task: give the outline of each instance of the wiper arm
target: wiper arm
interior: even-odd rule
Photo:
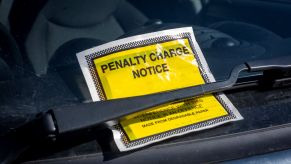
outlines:
[[[79,105],[68,107],[62,107],[58,109],[53,109],[49,111],[50,116],[51,115],[55,122],[59,133],[66,133],[74,131],[79,130],[90,128],[98,125],[102,125],[109,121],[114,120],[133,113],[154,107],[161,105],[165,105],[172,102],[179,101],[207,94],[214,93],[222,91],[230,90],[235,83],[240,72],[249,70],[248,66],[244,64],[238,66],[234,68],[229,79],[225,81],[201,85],[190,87],[164,92],[142,96],[109,100]]]
[[[26,143],[30,144],[49,139],[54,141],[63,136],[74,134],[90,130],[103,125],[112,120],[116,120],[124,116],[147,109],[161,105],[192,98],[203,95],[225,91],[232,90],[241,72],[253,72],[273,70],[280,70],[291,69],[291,56],[287,56],[285,57],[277,58],[266,60],[251,61],[237,66],[232,70],[228,80],[179,89],[175,90],[142,96],[109,100],[71,106],[63,107],[52,109],[42,115],[36,119],[15,130],[14,132],[9,134],[8,137],[12,137],[13,139],[20,140],[20,143]]]
[[[225,81],[212,83],[190,87],[159,93],[141,96],[104,101],[96,102],[87,104],[83,104],[70,107],[64,107],[57,109],[50,110],[48,114],[51,114],[54,119],[59,133],[65,133],[89,128],[106,123],[107,121],[114,120],[127,115],[140,111],[161,105],[191,98],[203,95],[225,91],[230,90],[235,85],[239,75],[242,71],[254,72],[271,70],[278,69],[286,69],[291,68],[291,56],[286,57],[278,58],[275,59],[263,60],[248,62],[244,64],[236,66],[232,71],[229,79]]]

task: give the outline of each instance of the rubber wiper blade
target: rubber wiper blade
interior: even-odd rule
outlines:
[[[16,140],[20,139],[23,142],[30,144],[49,139],[54,141],[69,134],[78,134],[82,135],[84,131],[89,131],[109,122],[107,121],[117,120],[122,117],[130,114],[161,105],[164,105],[178,101],[189,99],[208,94],[226,91],[233,89],[241,72],[253,72],[273,70],[282,70],[291,69],[291,55],[279,58],[274,58],[266,60],[251,61],[237,66],[233,69],[228,79],[224,81],[200,85],[164,92],[134,97],[109,100],[63,107],[52,109],[42,115],[36,119],[28,123],[21,127],[14,130],[13,135],[7,135],[12,136]]]

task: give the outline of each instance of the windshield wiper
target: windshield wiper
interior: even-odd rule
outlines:
[[[228,80],[179,89],[170,91],[141,96],[103,101],[64,107],[52,109],[45,113],[39,114],[36,119],[14,130],[0,139],[0,162],[8,162],[12,161],[24,150],[28,147],[37,143],[51,141],[55,142],[59,140],[78,135],[82,135],[97,128],[107,126],[107,123],[127,115],[147,109],[161,105],[163,105],[208,94],[226,91],[236,88],[234,87],[241,72],[254,72],[278,70],[287,70],[291,69],[291,56],[287,56],[285,57],[247,62],[237,66],[232,71]]]

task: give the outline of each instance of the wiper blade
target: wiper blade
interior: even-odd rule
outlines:
[[[161,105],[192,98],[208,94],[226,91],[234,89],[234,87],[241,72],[253,72],[275,70],[282,70],[291,69],[291,56],[287,56],[285,57],[247,62],[237,66],[233,69],[228,80],[190,87],[164,92],[141,96],[117,99],[96,102],[84,104],[80,104],[72,106],[62,107],[50,110],[31,122],[28,123],[21,127],[16,129],[5,138],[10,137],[15,141],[22,143],[32,144],[49,139],[54,141],[57,140],[63,136],[80,133],[92,129],[106,125],[107,121],[116,120],[124,116],[147,109]],[[10,161],[7,157],[6,161]]]
[[[161,105],[191,98],[203,95],[225,91],[233,89],[232,87],[236,84],[240,72],[246,71],[251,72],[264,71],[278,69],[286,69],[291,68],[291,56],[286,57],[278,58],[275,59],[263,60],[248,62],[244,64],[236,66],[232,71],[229,79],[225,81],[212,83],[190,87],[159,93],[142,96],[104,101],[97,102],[86,104],[79,105],[71,107],[63,107],[58,109],[54,109],[48,112],[54,117],[54,119],[59,133],[65,133],[78,130],[89,128],[98,125],[106,123],[107,121],[114,120],[126,115]]]

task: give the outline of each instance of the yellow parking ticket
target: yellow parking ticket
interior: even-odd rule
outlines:
[[[157,43],[149,45],[119,52],[98,58],[94,59],[94,62],[100,82],[100,87],[104,93],[101,93],[108,99],[120,98],[143,95],[153,93],[182,88],[205,83],[200,71],[196,60],[188,39],[176,39],[168,41],[157,44]],[[197,108],[194,103],[185,103],[189,105],[174,104],[152,110],[148,113],[155,112],[156,114],[151,117],[142,115],[145,112],[141,112],[138,117],[132,118],[129,116],[121,119],[120,123],[125,132],[130,140],[139,139],[199,122],[226,115],[227,113],[223,106],[218,101],[214,96],[211,95],[200,98],[204,102],[199,104]],[[165,116],[158,118],[159,113],[165,112],[169,109],[172,109],[178,113],[169,113]],[[199,114],[190,114],[202,109],[206,111]],[[185,116],[175,119],[170,119],[183,114]],[[190,108],[186,113],[183,108]],[[181,108],[183,109],[179,111],[176,109]]]
[[[90,49],[77,54],[78,59],[91,94],[93,100],[95,101],[138,96],[166,91],[214,82],[214,78],[210,72],[206,62],[196,41],[191,27],[175,29],[146,34],[131,37],[119,40]],[[140,147],[172,137],[216,126],[228,122],[242,119],[240,114],[226,97],[221,93],[216,95],[208,95],[178,102],[174,102],[169,105],[164,105],[129,115],[119,120],[117,125],[111,127],[116,144],[120,151],[125,151]]]

